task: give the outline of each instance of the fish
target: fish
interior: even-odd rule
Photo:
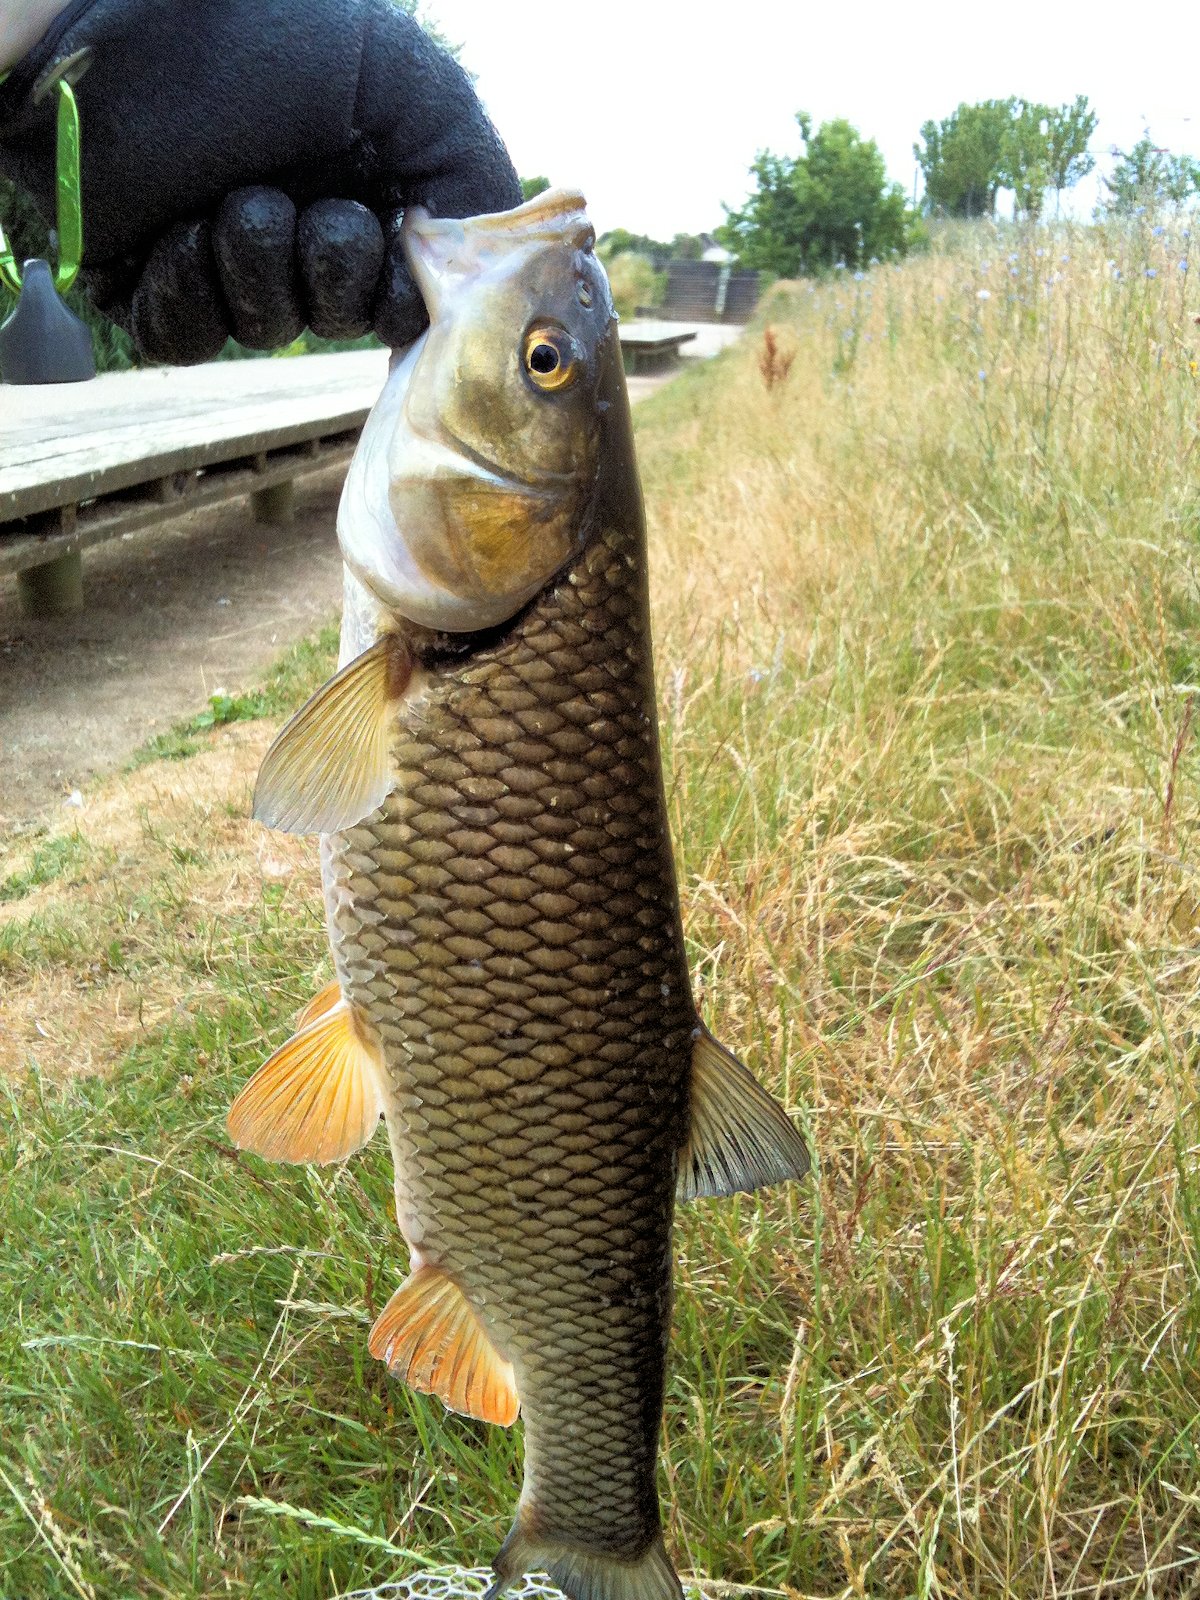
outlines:
[[[338,520],[345,586],[339,671],[283,728],[259,771],[252,813],[270,827],[319,836],[326,917],[336,976],[235,1100],[227,1124],[236,1145],[274,1161],[327,1163],[348,1159],[385,1120],[394,1166],[396,1212],[411,1270],[371,1328],[368,1347],[397,1377],[457,1412],[504,1426],[524,1421],[524,1479],[512,1528],[494,1560],[492,1600],[527,1570],[544,1571],[573,1600],[679,1600],[681,1584],[665,1546],[655,1477],[672,1307],[672,1235],[675,1204],[802,1177],[810,1167],[806,1140],[784,1109],[702,1024],[692,995],[662,778],[648,596],[646,527],[614,307],[582,195],[553,189],[509,212],[451,221],[410,209],[402,225],[407,258],[431,315],[428,332],[397,359],[350,466]]]

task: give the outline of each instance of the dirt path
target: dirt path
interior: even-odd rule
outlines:
[[[341,570],[334,530],[341,478],[333,473],[302,494],[294,526],[280,529],[255,525],[246,503],[217,512],[198,512],[91,551],[85,556],[86,610],[77,618],[32,622],[20,617],[15,580],[0,580],[0,836],[19,830],[60,806],[93,777],[118,765],[154,735],[202,709],[214,691],[238,692],[250,686],[287,646],[335,618],[340,608]],[[630,380],[631,399],[638,400],[668,380],[649,377]]]
[[[59,804],[96,774],[116,766],[152,736],[202,708],[215,689],[242,690],[289,644],[335,617],[340,603],[341,568],[334,530],[341,478],[335,473],[303,494],[293,527],[260,528],[242,503],[217,513],[198,512],[129,539],[96,548],[85,557],[86,610],[77,617],[33,622],[19,616],[15,581],[0,583],[0,834]]]

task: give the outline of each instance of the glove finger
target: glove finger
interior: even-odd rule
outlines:
[[[408,263],[403,245],[401,231],[403,212],[397,211],[388,218],[386,252],[375,303],[373,324],[376,335],[383,343],[393,349],[408,345],[420,335],[429,323],[425,305]]]
[[[152,360],[187,366],[216,358],[230,334],[218,286],[210,226],[205,220],[173,225],[155,244],[133,298],[131,331],[142,352]]]
[[[334,339],[353,339],[370,332],[375,299],[386,252],[383,230],[373,211],[355,201],[325,198],[308,208],[300,217],[297,238],[300,272],[311,328],[318,336]]]
[[[213,248],[224,298],[235,339],[251,349],[268,350],[286,346],[299,337],[304,327],[296,267],[297,210],[292,200],[281,191],[260,185],[231,192],[220,205],[213,230]]]

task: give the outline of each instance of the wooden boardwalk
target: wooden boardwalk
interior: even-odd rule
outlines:
[[[197,471],[360,428],[387,375],[387,358],[384,352],[362,353],[237,362],[104,375],[88,383],[27,388],[0,387],[0,528],[16,519],[125,490],[184,471]]]
[[[296,482],[331,467],[348,465],[362,426],[387,376],[387,355],[383,351],[242,362],[105,375],[86,383],[30,388],[0,387],[0,575],[17,573],[26,614],[45,617],[79,609],[83,603],[82,552],[89,547],[193,509],[211,508],[248,495],[261,522],[290,520]]]

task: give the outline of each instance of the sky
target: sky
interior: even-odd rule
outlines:
[[[1148,125],[1158,144],[1200,157],[1200,0],[1162,0],[1138,5],[1052,0],[1006,0],[983,7],[966,0],[911,0],[906,4],[737,0],[721,7],[692,0],[424,0],[422,14],[456,44],[523,177],[545,173],[554,183],[582,188],[599,232],[619,226],[660,238],[709,230],[723,220],[722,201],[736,206],[749,191],[748,168],[760,148],[797,156],[801,148],[794,112],[807,109],[816,122],[843,116],[880,145],[891,177],[911,195],[916,165],[912,147],[923,121],[947,116],[958,103],[1017,95],[1055,105],[1085,93],[1101,119],[1091,145],[1098,158],[1096,175],[1082,183],[1068,206],[1075,215],[1090,215],[1111,145],[1129,149]]]

